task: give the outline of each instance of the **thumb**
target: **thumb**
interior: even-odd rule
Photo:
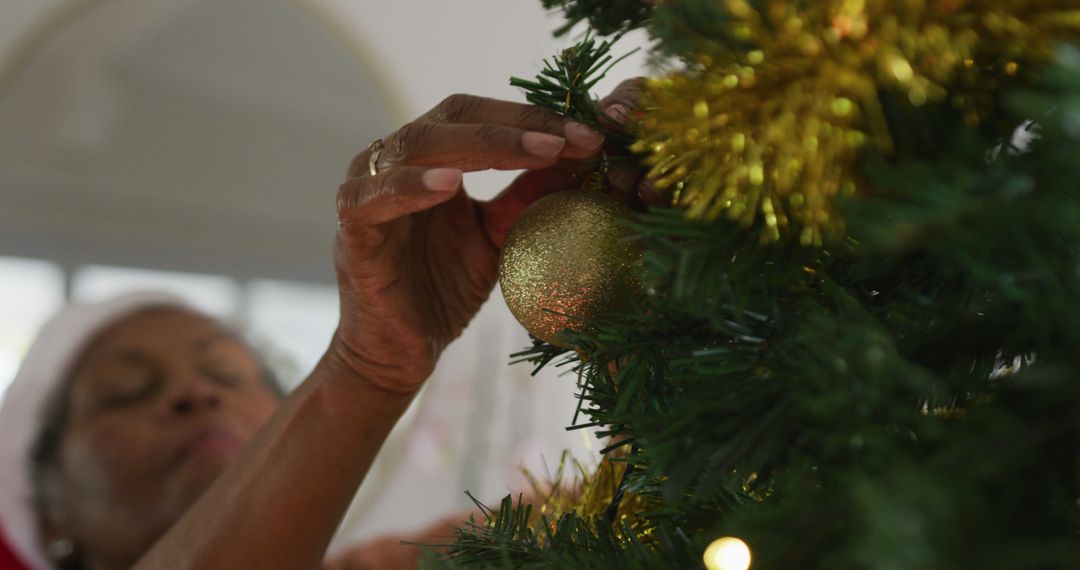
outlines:
[[[344,228],[354,224],[374,226],[430,208],[451,199],[461,189],[462,173],[459,169],[442,168],[428,169],[417,167],[399,167],[373,176],[364,176],[347,180],[339,189],[337,200],[339,220]]]
[[[528,171],[518,176],[503,192],[490,201],[479,204],[483,227],[491,241],[497,248],[501,249],[512,224],[527,207],[544,196],[560,191],[580,186],[583,180],[580,175],[557,168]]]

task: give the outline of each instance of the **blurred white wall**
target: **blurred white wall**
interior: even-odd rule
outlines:
[[[357,539],[389,531],[406,531],[448,512],[468,506],[464,490],[491,501],[523,487],[520,464],[542,474],[545,462],[553,468],[564,448],[587,460],[596,453],[584,432],[566,432],[575,408],[573,377],[557,378],[554,370],[530,379],[528,366],[508,367],[509,354],[528,345],[527,337],[509,315],[497,292],[463,336],[449,348],[428,388],[395,433],[342,529],[336,548]],[[507,82],[511,75],[531,75],[540,70],[541,62],[569,42],[549,36],[560,20],[544,13],[538,0],[297,0],[292,3],[317,19],[355,61],[358,68],[376,79],[389,100],[385,124],[396,125],[423,112],[451,93],[466,92],[514,100],[524,99]],[[67,17],[109,3],[103,0],[6,0],[0,8],[0,106],[4,88],[18,78],[14,73],[52,41],[41,35]],[[510,178],[510,172],[469,175],[465,181],[471,193],[485,197],[493,196]],[[644,68],[641,57],[623,63],[597,90],[605,93],[621,80],[641,73]],[[311,246],[310,257],[329,261],[328,248]],[[365,133],[347,153],[358,152],[371,137]],[[239,240],[257,257],[258,240]],[[620,49],[628,50],[643,42],[640,37],[628,39]],[[139,241],[138,227],[125,232],[125,240]],[[244,270],[248,277],[261,275],[257,265]],[[346,166],[347,156],[331,177],[338,177]],[[331,184],[317,191],[333,194]]]

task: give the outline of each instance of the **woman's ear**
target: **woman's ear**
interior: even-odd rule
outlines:
[[[51,530],[42,531],[41,537],[43,550],[55,568],[63,569],[76,567],[75,562],[77,558],[77,545],[74,539],[64,533]]]
[[[66,511],[63,507],[63,501],[57,500],[56,484],[53,480],[44,486],[49,497],[38,497],[38,527],[41,547],[55,567],[60,569],[72,567],[76,557],[77,544],[70,529],[69,518]]]

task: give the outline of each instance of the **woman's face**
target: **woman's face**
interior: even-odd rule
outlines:
[[[150,309],[124,319],[99,335],[84,354],[71,379],[66,429],[60,451],[49,535],[72,540],[91,567],[127,567],[188,509],[277,408],[278,398],[264,383],[258,362],[247,347],[212,320],[178,309]]]

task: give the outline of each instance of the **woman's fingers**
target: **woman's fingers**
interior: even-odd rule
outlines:
[[[400,278],[400,260],[408,246],[408,237],[411,226],[409,216],[447,202],[461,195],[462,172],[458,169],[410,167],[402,167],[373,176],[367,176],[350,179],[340,187],[338,195],[338,210],[339,222],[338,245],[335,249],[336,266],[351,268],[349,275],[357,288],[368,290],[384,290]]]
[[[394,165],[439,166],[453,167],[468,171],[487,169],[532,169],[550,166],[557,159],[583,159],[599,156],[604,140],[601,134],[586,126],[566,119],[549,110],[534,106],[469,95],[452,95],[423,116],[396,132],[384,141],[377,166],[381,169]],[[351,163],[347,174],[348,178],[364,176],[369,170],[370,148],[357,155]]]
[[[503,191],[489,202],[479,204],[485,231],[491,241],[497,248],[501,249],[510,227],[524,209],[543,196],[559,191],[580,186],[581,178],[578,174],[557,168],[529,171],[520,175]]]
[[[581,124],[569,120],[550,110],[533,105],[517,103],[470,95],[456,94],[448,97],[417,121],[441,124],[492,124],[551,134],[565,138],[568,144],[562,155],[567,158],[582,158],[597,154],[603,142],[603,136],[595,131]]]
[[[636,194],[638,185],[642,178],[644,173],[640,168],[617,165],[612,165],[608,172],[608,180],[611,187],[620,193],[629,194]]]
[[[385,140],[375,165],[379,172],[400,166],[421,166],[457,168],[464,171],[534,169],[551,166],[561,159],[568,158],[566,138],[548,133],[492,124],[446,124],[414,122],[402,128]],[[353,159],[348,172],[348,178],[369,176],[371,149],[366,149]],[[600,145],[591,152],[599,154]]]
[[[566,144],[565,138],[547,133],[491,124],[457,124],[411,123],[398,131],[387,140],[377,166],[381,169],[399,165],[452,167],[467,171],[494,169],[506,170],[547,167],[553,164],[559,159]]]
[[[625,130],[627,123],[636,109],[645,88],[645,78],[639,77],[624,81],[610,94],[602,100],[599,105],[602,116],[603,125],[611,129]],[[667,199],[656,190],[652,183],[643,176],[644,172],[639,169],[613,166],[609,173],[609,181],[616,190],[625,195],[635,195],[646,205],[663,205]]]
[[[347,230],[356,226],[367,227],[380,225],[395,219],[428,209],[451,199],[460,190],[463,172],[459,169],[447,168],[398,167],[375,175],[351,178],[340,187],[337,200],[339,223],[343,229]]]
[[[600,111],[600,122],[603,127],[618,131],[625,131],[627,123],[630,119],[632,113],[636,108],[645,86],[645,79],[640,77],[624,81],[610,94],[601,100],[598,107]]]
[[[599,102],[599,110],[618,125],[624,125],[630,111],[636,108],[645,88],[645,78],[637,77],[622,82],[608,95]]]
[[[490,123],[558,134],[562,131],[566,119],[547,109],[531,105],[466,94],[455,94],[447,97],[427,113],[419,118],[419,122],[446,123]]]

